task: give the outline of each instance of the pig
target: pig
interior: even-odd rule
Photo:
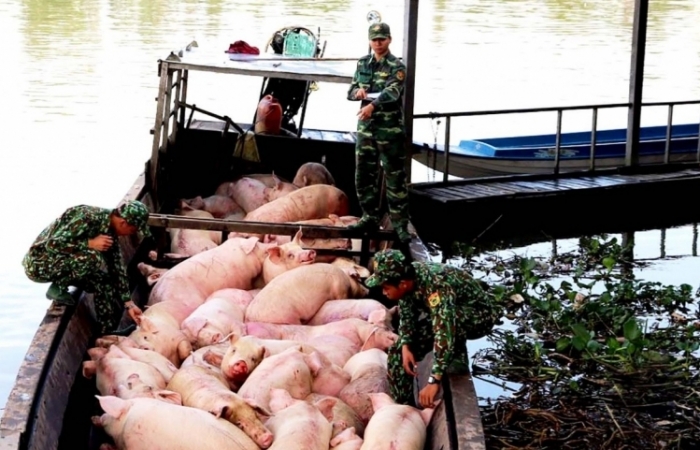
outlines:
[[[307,325],[321,325],[348,318],[357,318],[365,320],[370,323],[389,329],[391,326],[392,317],[398,312],[398,305],[389,309],[379,302],[373,299],[339,299],[326,301],[312,318],[307,323]]]
[[[360,351],[361,346],[356,344],[347,338],[342,336],[328,335],[322,335],[308,341],[307,345],[309,345],[313,348],[322,353],[335,364],[341,367],[343,367],[352,356]]]
[[[259,450],[257,444],[247,435],[237,427],[224,419],[218,418],[208,412],[195,408],[179,406],[149,398],[140,398],[125,400],[115,396],[102,396],[96,395],[104,412],[103,416],[93,416],[92,420],[93,424],[104,429],[114,440],[119,449],[139,450],[168,449],[176,450],[215,449],[240,450]]]
[[[200,348],[190,354],[181,364],[180,369],[193,365],[197,365],[208,368],[220,370],[220,362],[227,350],[229,346],[227,342],[223,342],[216,344]]]
[[[137,329],[128,336],[142,349],[154,351],[164,356],[178,368],[181,363],[193,350],[189,338],[180,329],[183,314],[183,310],[187,310],[186,306],[171,302],[164,302],[148,307],[139,320]]]
[[[227,182],[222,182],[217,188],[215,191],[214,195],[221,196],[226,196],[231,197],[231,195],[233,188],[235,184],[235,181],[225,181]]]
[[[117,386],[121,384],[127,384],[129,376],[133,374],[138,374],[141,380],[154,389],[165,389],[166,383],[162,375],[151,365],[131,359],[128,355],[116,346],[111,346],[107,352],[96,351],[102,349],[92,349],[91,360],[83,362],[82,371],[84,377],[90,379],[96,375],[96,385],[99,392],[104,395],[116,395],[117,391]]]
[[[314,162],[309,162],[302,165],[298,170],[292,182],[295,185],[299,187],[304,187],[317,184],[323,184],[335,186],[335,181],[334,179],[326,167],[322,164]]]
[[[286,390],[293,398],[303,400],[312,392],[312,375],[303,353],[297,348],[292,347],[276,355],[264,358],[257,368],[251,372],[246,380],[237,392],[240,396],[266,410],[270,410],[270,392],[272,388],[278,388]]]
[[[315,263],[297,267],[278,276],[270,281],[253,300],[246,310],[246,322],[253,322],[257,321],[281,324],[300,324],[311,319],[327,300],[365,297],[369,290],[345,273],[342,269],[326,263]]]
[[[347,274],[356,279],[365,278],[369,277],[370,273],[368,269],[358,264],[351,259],[343,257],[335,257],[331,263],[331,264],[340,268],[344,270]]]
[[[231,333],[242,334],[244,329],[245,306],[241,307],[241,304],[246,305],[252,301],[252,297],[246,290],[235,290],[232,294],[229,290],[225,296],[218,296],[214,293],[186,319],[182,322],[181,327],[183,331],[188,337],[194,348],[199,348],[217,343]],[[231,295],[241,297],[241,300],[230,299]]]
[[[189,257],[194,255],[216,247],[221,244],[222,238],[221,232],[208,230],[169,228],[171,240],[170,249],[171,253],[164,255],[170,257],[181,256],[185,256]],[[193,209],[183,202],[181,204],[181,214],[187,217],[200,218],[213,218],[212,214],[205,211]]]
[[[273,339],[284,339],[295,340],[308,343],[313,339],[323,336],[340,336],[346,338],[355,345],[360,347],[360,351],[372,348],[377,348],[385,350],[396,343],[398,337],[395,333],[362,320],[354,318],[350,318],[322,325],[283,325],[260,322],[246,322],[246,328],[247,334],[262,338]]]
[[[235,182],[230,189],[230,196],[247,214],[259,208],[267,203],[265,196],[266,185],[260,181],[250,177],[243,177]]]
[[[387,371],[387,354],[380,349],[371,349],[359,353],[350,358],[343,368],[352,377],[350,383],[345,386],[338,396],[342,400],[350,406],[358,415],[365,425],[373,415],[372,403],[368,394],[381,392],[390,394]]]
[[[302,230],[299,230],[291,241],[282,245],[269,247],[267,251],[267,256],[264,261],[261,275],[256,281],[255,285],[261,288],[268,284],[274,278],[291,269],[302,266],[315,263],[316,253],[314,250],[306,250],[301,247]]]
[[[198,196],[192,199],[183,200],[184,203],[196,210],[202,210],[210,213],[215,218],[223,218],[228,216],[242,213],[243,209],[228,195],[214,195],[204,198]]]
[[[312,386],[312,392],[330,396],[337,397],[343,388],[350,382],[351,378],[349,374],[341,368],[334,364],[322,354],[316,351],[304,357],[313,377]]]
[[[272,177],[273,177],[274,185],[272,186],[266,186],[264,193],[264,197],[267,202],[273,201],[286,195],[298,189],[299,187],[291,183],[281,181],[278,177],[273,174]]]
[[[332,438],[330,442],[330,449],[335,450],[360,450],[363,444],[363,439],[356,433],[355,428],[351,427],[346,429],[337,435]]]
[[[304,400],[310,403],[316,405],[325,399],[334,398],[336,402],[332,410],[332,419],[329,419],[333,425],[333,429],[332,438],[334,438],[348,428],[352,428],[355,433],[361,437],[364,432],[364,425],[355,411],[348,405],[340,399],[320,394],[312,393]]]
[[[273,415],[266,423],[275,436],[275,442],[269,450],[328,450],[329,448],[332,430],[332,426],[329,420],[332,416],[332,410],[335,400],[331,399],[324,400],[317,408],[302,400],[293,398],[290,393],[282,389],[272,389],[270,395],[270,405]]]
[[[338,238],[307,238],[302,236],[300,244],[307,248],[324,249],[337,249],[346,250],[352,247],[350,239]],[[333,214],[328,218],[307,220],[294,222],[301,225],[335,226],[335,222],[332,220]],[[266,242],[282,245],[291,241],[291,237],[283,235],[266,235],[264,238]],[[332,256],[324,256],[324,261],[316,260],[319,262],[330,262],[336,257]]]
[[[152,286],[159,280],[162,275],[166,273],[170,269],[161,268],[157,268],[153,266],[141,262],[136,265],[139,271],[146,279],[148,286]]]
[[[119,345],[118,347],[128,356],[133,360],[142,362],[151,365],[162,375],[167,384],[177,370],[177,367],[169,360],[164,356],[154,351],[141,349],[137,347],[134,340],[129,341],[134,342],[134,346],[128,345]]]
[[[248,376],[260,363],[264,358],[278,354],[288,349],[293,347],[304,353],[309,354],[317,350],[313,347],[297,341],[287,340],[262,339],[252,336],[240,336],[233,334],[229,336],[229,345],[221,359],[220,366],[222,373],[229,379],[240,385],[246,380]]]
[[[273,435],[260,420],[256,414],[257,405],[251,404],[229,389],[228,383],[220,373],[202,366],[192,365],[185,368],[180,369],[168,384],[167,389],[176,392],[181,395],[183,405],[207,411],[218,417],[224,418],[242,430],[255,441],[257,445],[264,449],[270,447],[273,441]],[[263,415],[270,416],[268,411],[260,411]]]
[[[277,175],[273,171],[269,174],[249,174],[245,176],[259,181],[263,183],[267,187],[272,188],[277,184],[277,180],[287,183],[290,181],[286,179]]]
[[[405,450],[423,450],[427,434],[427,428],[435,409],[431,408],[420,410],[410,406],[396,404],[390,396],[384,393],[369,394],[374,413],[365,430],[363,444],[360,450],[370,450],[395,448]]]
[[[162,276],[149,295],[148,305],[153,305],[166,301],[178,304],[181,308],[176,317],[179,325],[199,306],[203,303],[208,296],[221,289],[232,288],[247,290],[253,289],[253,282],[261,272],[263,260],[267,257],[267,249],[276,244],[261,244],[257,238],[232,238],[215,248],[191,257],[175,266]]]
[[[263,205],[252,211],[248,211],[244,219],[246,221],[271,222],[277,223],[286,222],[294,222],[302,220],[326,218],[329,214],[344,215],[349,212],[349,201],[345,193],[335,187],[327,185],[312,185],[294,191],[284,196]]]
[[[136,372],[128,376],[125,384],[119,384],[116,388],[116,396],[123,399],[142,398],[150,398],[178,405],[182,405],[182,400],[179,393],[163,389],[155,389],[150,385],[144,382]]]

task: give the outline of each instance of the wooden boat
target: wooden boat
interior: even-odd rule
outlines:
[[[555,165],[556,143],[556,134],[463,140],[449,148],[449,175],[466,178],[512,174],[543,174],[552,173]],[[591,132],[561,133],[560,140],[560,172],[566,172],[587,170],[591,165]],[[595,168],[610,168],[624,166],[627,129],[599,130],[596,134],[595,157]],[[697,159],[699,123],[674,125],[671,131],[669,162],[687,162]],[[640,164],[654,164],[664,162],[666,146],[667,126],[662,126],[641,127],[640,134]],[[414,142],[414,148],[420,152],[413,155],[417,161],[440,170],[444,167],[444,146],[430,147]]]
[[[220,183],[249,173],[272,173],[291,180],[299,166],[308,161],[323,162],[334,176],[337,186],[351,198],[351,214],[359,214],[354,186],[354,146],[335,147],[322,139],[293,137],[288,135],[251,135],[242,130],[229,130],[233,123],[227,116],[207,113],[218,120],[194,120],[186,112],[202,111],[187,102],[187,88],[196,73],[213,72],[295,80],[349,83],[352,73],[339,72],[335,64],[326,65],[321,61],[289,61],[276,67],[263,60],[222,64],[220,54],[208,61],[201,53],[195,57],[172,55],[159,62],[160,84],[153,133],[152,155],[127,191],[121,202],[134,199],[144,202],[152,212],[149,222],[161,252],[168,247],[167,227],[293,235],[300,226],[293,224],[229,221],[221,219],[197,219],[171,214],[178,199],[211,194]],[[97,392],[94,381],[82,377],[81,364],[96,338],[90,294],[79,292],[79,303],[72,307],[51,305],[35,335],[20,368],[0,423],[0,450],[96,449],[103,440],[103,432],[93,427],[90,417],[101,412],[94,396]],[[426,449],[485,448],[474,388],[469,374],[455,373],[444,378],[442,399],[429,427]],[[370,239],[378,246],[390,244],[394,233],[381,231],[369,235],[341,228],[304,226],[304,236],[357,238],[363,240],[362,250],[358,252],[327,251],[358,258],[360,263],[368,267],[371,256]],[[120,241],[135,303],[145,305],[150,289],[135,267],[138,262],[146,260],[147,249],[132,238],[121,237]],[[411,245],[415,259],[427,260],[429,256],[419,237],[415,236]],[[424,385],[431,362],[430,356],[420,363],[419,385]],[[309,132],[301,129],[301,137]]]

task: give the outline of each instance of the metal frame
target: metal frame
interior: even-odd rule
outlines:
[[[585,110],[592,110],[592,116],[590,171],[595,171],[595,152],[597,141],[598,113],[599,109],[632,108],[632,103],[615,103],[613,104],[598,104],[552,107],[493,110],[440,113],[436,112],[414,115],[413,119],[428,119],[445,118],[445,151],[443,169],[443,181],[448,181],[449,169],[449,158],[451,118],[458,117],[467,117],[493,115],[550,112],[557,112],[555,156],[553,173],[558,175],[559,171],[561,144],[561,130],[564,111]],[[670,164],[670,147],[673,113],[674,106],[685,105],[700,105],[700,100],[691,100],[687,101],[657,102],[641,103],[639,107],[668,106],[668,116],[667,125],[665,163]],[[700,137],[698,141],[697,162],[700,163]],[[635,165],[627,163],[626,166]]]

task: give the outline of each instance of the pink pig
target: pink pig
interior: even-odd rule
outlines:
[[[328,450],[329,448],[332,430],[332,426],[329,420],[332,416],[332,409],[335,402],[333,398],[322,401],[319,406],[312,405],[302,400],[296,399],[288,392],[283,389],[271,389],[271,396],[270,405],[273,415],[266,423],[275,436],[275,442],[269,450],[287,450],[291,449],[308,450]]]
[[[427,434],[426,430],[434,412],[434,408],[419,410],[410,406],[396,404],[390,396],[384,393],[369,394],[374,413],[365,430],[363,444],[360,450],[371,450],[395,448],[405,450],[423,450]]]

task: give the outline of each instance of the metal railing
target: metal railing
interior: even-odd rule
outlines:
[[[599,104],[553,107],[548,107],[494,110],[475,111],[442,113],[434,112],[414,115],[412,119],[445,119],[445,132],[443,170],[443,182],[447,182],[449,174],[450,152],[451,119],[457,117],[466,117],[496,115],[530,113],[553,112],[557,113],[555,148],[553,173],[558,174],[560,169],[562,120],[564,111],[587,110],[592,110],[591,146],[589,170],[595,170],[595,153],[597,142],[598,114],[599,110],[618,108],[632,108],[632,103],[616,103],[612,104]],[[691,100],[691,101],[657,102],[642,103],[642,107],[668,106],[667,130],[665,140],[664,164],[668,164],[670,160],[670,155],[672,135],[672,123],[674,106],[687,105],[700,105],[700,100]],[[700,164],[700,138],[698,138],[697,161]],[[700,135],[700,123],[699,130]]]

